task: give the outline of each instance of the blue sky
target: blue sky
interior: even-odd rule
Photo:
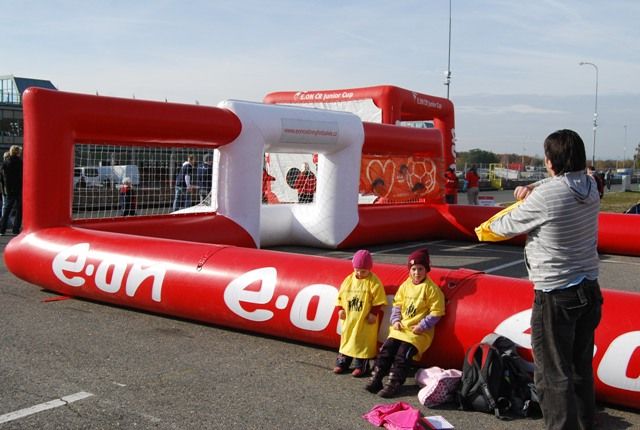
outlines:
[[[61,90],[121,97],[214,105],[225,99],[259,101],[271,91],[335,89],[390,84],[445,98],[444,72],[447,68],[449,11],[449,0],[380,0],[336,1],[278,0],[186,1],[170,0],[56,1],[0,0],[2,53],[0,59],[0,73],[50,80]],[[595,100],[595,68],[577,64],[582,61],[598,64],[598,107],[596,158],[629,158],[640,141],[640,4],[637,0],[575,1],[452,0],[451,84],[450,97],[456,108],[456,131],[459,151],[477,148],[498,152],[541,154],[543,137],[560,128],[573,128],[581,134],[591,155],[593,138],[592,125]]]

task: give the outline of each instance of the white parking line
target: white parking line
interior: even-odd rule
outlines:
[[[411,242],[405,245],[399,247],[391,248],[387,248],[372,253],[372,255],[381,254],[385,254],[391,252],[409,249],[414,247],[418,247],[422,245],[429,245],[441,243],[447,240],[433,240],[435,241],[421,242]]]
[[[0,416],[0,424],[12,421],[18,419],[43,411],[70,404],[71,403],[93,396],[93,393],[83,392],[80,392],[57,399],[36,405],[16,411],[5,414]]]
[[[517,265],[522,264],[524,263],[524,259],[520,259],[522,260],[519,260],[508,263],[484,270],[482,271],[485,273],[492,273],[500,270],[505,268]]]
[[[452,248],[447,249],[447,251],[462,251],[474,249],[480,247],[485,247],[487,243],[473,243],[469,245],[450,247]]]

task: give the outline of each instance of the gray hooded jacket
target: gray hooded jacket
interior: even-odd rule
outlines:
[[[538,183],[531,193],[521,205],[491,224],[491,231],[509,238],[524,233],[528,234],[525,249],[525,257],[530,279],[534,284],[534,289],[547,291],[564,287],[580,278],[597,279],[599,268],[599,259],[597,250],[598,217],[600,201],[596,183],[593,178],[582,172],[572,172],[548,178]]]

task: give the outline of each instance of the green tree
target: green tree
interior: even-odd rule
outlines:
[[[500,157],[496,154],[492,152],[479,149],[472,149],[467,152],[460,152],[456,155],[458,155],[457,160],[464,165],[465,164],[484,164],[497,163],[500,161]]]

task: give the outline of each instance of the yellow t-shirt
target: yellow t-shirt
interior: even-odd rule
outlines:
[[[387,301],[383,285],[376,275],[371,272],[367,278],[357,279],[354,272],[346,277],[342,283],[339,290],[336,305],[345,309],[346,317],[342,322],[342,331],[339,352],[348,356],[356,358],[368,359],[376,357],[379,320],[373,324],[367,323],[367,317],[372,307],[386,305]]]
[[[524,202],[524,200],[520,200],[505,208],[495,214],[486,221],[479,226],[475,228],[475,232],[477,236],[479,241],[483,241],[494,242],[509,239],[508,237],[505,237],[493,232],[490,227],[493,222],[494,221],[502,217],[506,214],[510,212]]]
[[[391,325],[388,337],[404,341],[410,343],[418,349],[417,353],[413,358],[418,361],[431,344],[434,336],[434,327],[422,333],[418,334],[413,333],[412,327],[419,324],[427,315],[440,316],[445,316],[445,300],[444,295],[438,286],[427,276],[424,282],[415,286],[409,277],[399,288],[395,295],[392,306],[401,308],[401,320],[402,328],[398,331]]]

